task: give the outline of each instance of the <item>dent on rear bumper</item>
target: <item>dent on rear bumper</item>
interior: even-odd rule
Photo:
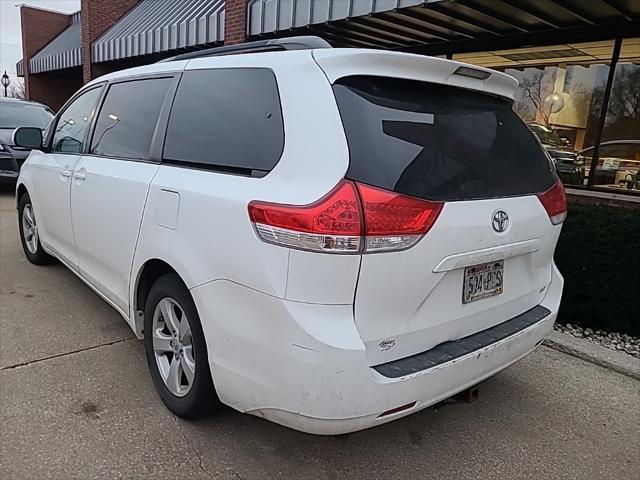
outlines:
[[[341,434],[375,426],[413,413],[451,396],[491,376],[530,353],[552,329],[559,305],[563,280],[554,265],[551,283],[542,304],[552,312],[548,317],[514,335],[471,354],[433,368],[400,378],[383,377],[368,365],[364,346],[355,327],[351,305],[320,305],[291,302],[266,295],[228,281],[212,282],[192,290],[202,321],[207,342],[210,366],[218,394],[223,402],[240,411],[257,415],[300,431],[318,434]],[[380,418],[379,413],[416,401],[414,408]]]
[[[389,422],[417,412],[481,382],[521,359],[535,349],[551,330],[556,316],[552,315],[544,321],[509,339],[491,346],[475,354],[403,379],[395,385],[391,382],[385,386],[381,385],[369,392],[360,392],[358,405],[362,408],[372,404],[370,395],[376,395],[385,399],[374,413],[344,418],[321,418],[307,415],[306,411],[295,412],[279,409],[260,409],[248,412],[294,429],[309,433],[325,435],[338,435],[369,428]],[[383,412],[415,401],[413,408],[383,417],[378,416]],[[377,377],[381,383],[388,379]]]

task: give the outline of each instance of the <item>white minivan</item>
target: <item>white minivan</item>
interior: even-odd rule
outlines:
[[[502,73],[439,58],[364,49],[333,49],[316,37],[264,41],[188,53],[163,62],[109,74],[87,84],[62,108],[42,138],[40,130],[24,128],[14,131],[15,143],[34,149],[21,171],[16,192],[23,252],[32,263],[43,264],[55,256],[119,312],[144,343],[151,375],[164,404],[179,416],[193,419],[221,403],[308,433],[339,434],[367,428],[408,415],[473,386],[533,351],[553,328],[564,282],[552,259],[566,211],[566,194],[544,149],[512,109],[516,80]]]

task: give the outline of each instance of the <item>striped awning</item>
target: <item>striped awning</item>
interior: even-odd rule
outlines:
[[[29,73],[34,74],[74,67],[82,65],[81,50],[81,33],[80,12],[75,12],[71,17],[71,25],[29,60]]]
[[[640,1],[606,0],[490,0],[249,0],[248,35],[254,37],[269,37],[285,35],[300,35],[304,32],[321,36],[334,46],[397,49],[437,55],[437,50],[456,51],[475,51],[488,48],[477,41],[489,42],[498,39],[510,39],[508,43],[535,44],[545,40],[561,43],[554,39],[565,33],[574,40],[581,35],[586,38],[595,33],[601,37],[637,36],[640,26]]]
[[[424,3],[424,0],[347,0],[322,1],[303,0],[249,0],[249,35],[255,35],[311,25],[332,21],[340,20],[394,10],[398,8],[415,6]]]
[[[22,77],[24,76],[23,63],[23,58],[16,63],[16,68],[17,76]]]
[[[94,63],[109,61],[220,42],[224,41],[224,0],[143,0],[92,44],[92,59]]]

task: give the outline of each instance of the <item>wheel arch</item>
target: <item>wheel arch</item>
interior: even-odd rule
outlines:
[[[137,274],[133,293],[134,311],[143,311],[145,303],[152,286],[159,277],[171,273],[175,273],[184,281],[177,269],[164,260],[157,258],[152,258],[145,261],[141,266]]]
[[[23,183],[19,183],[17,186],[16,191],[16,208],[20,207],[19,206],[20,201],[23,196],[28,193],[27,187]]]

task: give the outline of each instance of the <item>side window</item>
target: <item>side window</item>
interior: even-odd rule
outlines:
[[[92,138],[91,153],[98,155],[134,159],[148,159],[152,139],[160,111],[173,78],[155,78],[117,83],[110,86],[100,112],[97,118],[96,127]]]
[[[607,145],[601,144],[599,152],[599,157],[615,157],[621,159],[626,159],[635,160],[637,156],[637,151],[640,150],[640,144],[637,144],[620,142],[613,144]]]
[[[216,166],[224,168],[269,171],[277,164],[283,151],[284,143],[283,122],[276,80],[272,70],[261,68],[233,68],[224,69],[189,71],[184,73],[175,97],[167,130],[163,157],[166,161]]]
[[[55,129],[52,141],[51,148],[52,152],[67,153],[77,154],[82,152],[85,137],[95,111],[96,104],[102,90],[100,86],[84,93],[74,100],[59,116]]]

